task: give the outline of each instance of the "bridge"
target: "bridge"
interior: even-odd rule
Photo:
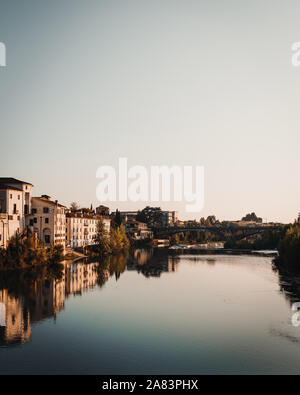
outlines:
[[[156,238],[167,238],[172,235],[179,233],[194,232],[207,232],[216,234],[220,236],[220,237],[224,236],[224,233],[230,233],[233,235],[237,235],[239,239],[245,238],[261,233],[268,231],[272,231],[280,229],[280,225],[242,226],[213,226],[183,226],[163,227],[151,228]]]

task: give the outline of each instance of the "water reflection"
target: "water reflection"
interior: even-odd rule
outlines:
[[[84,261],[76,262],[64,262],[63,264],[45,268],[39,268],[34,271],[0,272],[0,346],[4,347],[22,344],[31,340],[32,325],[46,319],[51,318],[55,319],[58,313],[64,310],[66,301],[71,295],[78,296],[96,287],[103,287],[110,277],[114,276],[117,282],[124,271],[135,271],[147,278],[153,277],[158,278],[164,273],[177,273],[180,257],[175,255],[170,256],[167,252],[150,249],[137,249],[130,254],[108,257],[102,261],[89,263]],[[285,274],[278,272],[278,280],[280,288],[290,303],[300,300],[300,279],[290,277]],[[184,258],[195,264],[203,263],[215,269],[216,259],[211,256],[191,256]]]
[[[289,301],[291,305],[295,302],[299,302],[300,300],[300,277],[298,276],[294,276],[280,270],[274,268],[274,269],[278,274],[278,280],[280,288],[280,291],[284,294],[285,298]]]
[[[1,273],[0,278],[0,304],[2,304],[0,323],[0,345],[9,345],[24,343],[30,340],[31,334],[31,325],[38,322],[52,317],[56,317],[57,313],[64,309],[66,299],[71,295],[81,295],[84,291],[96,286],[98,279],[98,263],[93,263],[87,264],[83,262],[76,263],[67,263],[46,268],[41,268],[33,272],[22,271]]]
[[[127,270],[136,270],[137,272],[142,274],[146,277],[159,277],[164,272],[177,272],[178,266],[180,259],[178,256],[169,256],[168,253],[160,250],[152,249],[147,250],[143,249],[137,249],[130,257],[127,263]]]
[[[88,263],[84,262],[68,262],[46,268],[39,268],[35,271],[0,272],[0,346],[21,344],[29,341],[31,336],[31,325],[43,320],[53,317],[55,319],[57,314],[64,309],[66,299],[72,295],[80,295],[84,292],[97,286],[102,287],[112,275],[117,281],[125,270],[135,270],[147,277],[159,277],[162,272],[176,272],[179,258],[170,257],[166,254],[158,254],[151,250],[136,249],[131,255],[127,254],[108,257],[99,262]]]

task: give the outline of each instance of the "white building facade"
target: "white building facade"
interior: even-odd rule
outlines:
[[[97,231],[97,224],[102,220],[108,233],[110,230],[110,225],[111,219],[106,217],[90,214],[77,213],[67,213],[66,218],[66,245],[72,248],[83,247],[89,245],[93,245],[94,241]]]
[[[0,178],[0,247],[5,248],[9,239],[19,233],[22,233],[26,227],[26,217],[30,212],[31,208],[32,190],[33,185],[29,183],[12,178],[4,177],[6,178]]]

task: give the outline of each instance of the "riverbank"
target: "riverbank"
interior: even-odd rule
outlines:
[[[26,269],[34,268],[40,266],[45,266],[60,263],[64,258],[64,250],[62,245],[52,245],[47,248],[32,235],[28,234],[29,235],[17,235],[10,240],[6,249],[0,249],[0,271]]]
[[[212,255],[224,255],[222,254],[231,255],[248,255],[257,256],[274,257],[278,256],[278,250],[259,250],[239,249],[217,248],[204,248],[202,249],[198,247],[189,246],[185,247],[179,247],[175,248],[174,247],[164,248],[169,253],[173,255],[192,254],[207,255],[205,254]]]

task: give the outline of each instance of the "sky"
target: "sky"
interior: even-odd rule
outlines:
[[[154,202],[165,209],[178,210],[181,219],[196,219],[213,214],[222,220],[237,219],[252,211],[269,221],[291,222],[296,218],[300,209],[300,184],[299,180],[300,158],[300,68],[292,65],[292,43],[300,41],[300,2],[295,0],[163,0],[0,0],[0,41],[6,45],[6,67],[0,67],[0,176],[13,177],[34,183],[34,195],[47,194],[67,205],[76,200],[82,207],[105,203],[112,209],[131,210],[140,209],[152,202],[98,202],[96,196],[96,168],[105,165],[116,166],[120,157],[127,157],[129,165],[205,166],[205,205],[200,213],[186,213],[185,202]]]

